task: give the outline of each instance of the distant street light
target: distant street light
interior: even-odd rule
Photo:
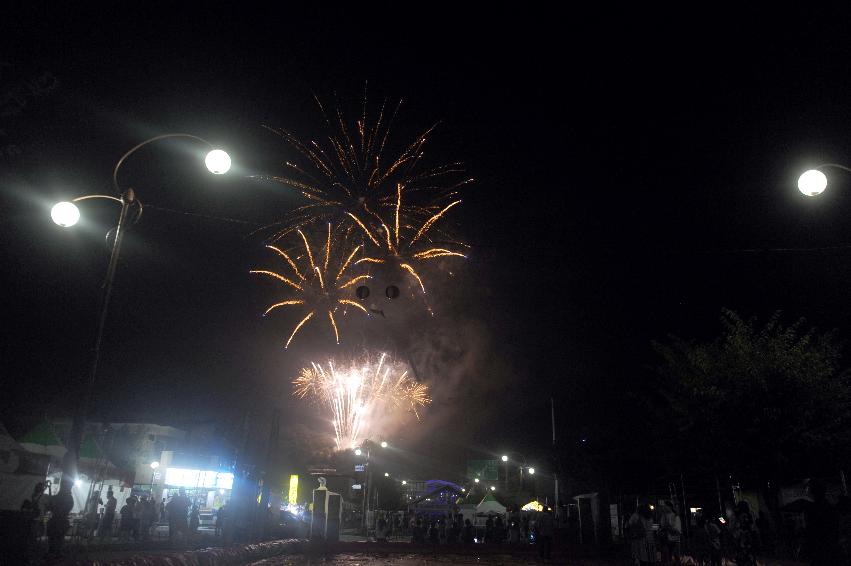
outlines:
[[[503,455],[502,454],[501,459],[503,462],[508,462],[509,458],[507,455]]]
[[[474,482],[478,484],[480,482],[479,478],[475,478],[474,481]]]
[[[496,487],[494,486],[490,486],[490,490],[493,491],[497,490],[496,489]]]
[[[154,470],[156,470],[160,465],[161,464],[157,461],[153,461],[152,463],[151,461],[150,467]]]
[[[406,485],[407,483],[407,481],[406,480],[402,480],[401,483],[402,485]]]
[[[141,147],[158,140],[177,137],[188,138],[204,143],[212,150],[217,150],[208,141],[193,135],[180,133],[171,133],[154,137],[137,144],[120,158],[113,169],[113,183],[117,196],[96,194],[78,197],[69,202],[60,202],[51,208],[51,219],[62,227],[72,227],[80,220],[80,211],[74,203],[90,199],[103,199],[115,201],[121,205],[104,283],[96,336],[89,375],[82,389],[82,398],[76,403],[71,429],[66,442],[67,449],[62,462],[62,478],[59,491],[52,503],[54,509],[47,529],[64,529],[74,504],[71,490],[72,478],[77,477],[78,464],[77,460],[84,430],[87,410],[90,403],[96,381],[105,326],[115,273],[128,218],[133,222],[139,221],[143,208],[133,188],[122,189],[118,181],[118,173],[123,162]],[[209,171],[218,174],[226,172],[230,166],[230,159],[225,152],[219,150],[208,153],[206,161]],[[130,215],[131,207],[135,211]]]
[[[828,181],[827,177],[821,169],[828,168],[834,168],[843,170],[847,172],[851,172],[851,168],[837,164],[828,163],[822,164],[801,174],[798,180],[797,185],[800,192],[807,196],[815,196],[819,195],[825,191],[827,187]]]
[[[388,443],[386,441],[382,441],[380,444],[380,445],[382,448],[386,448],[388,447]]]
[[[385,477],[389,477],[391,475],[387,472],[385,472],[384,475]]]
[[[528,472],[530,475],[534,475],[535,473],[535,469],[534,467],[530,467],[528,468]]]
[[[356,448],[354,451],[354,452],[356,456],[360,456],[362,455],[362,451],[361,448]]]

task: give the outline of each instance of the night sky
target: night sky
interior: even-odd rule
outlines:
[[[439,321],[402,318],[363,332],[397,346],[445,332],[454,349],[442,371],[419,371],[441,393],[417,430],[391,433],[400,445],[428,457],[436,474],[461,470],[468,449],[544,454],[550,439],[549,398],[556,399],[559,438],[573,442],[628,414],[629,393],[645,383],[656,360],[650,342],[670,334],[705,339],[718,333],[721,308],[763,318],[780,309],[789,323],[804,315],[809,324],[849,337],[847,289],[851,268],[851,174],[834,174],[823,196],[807,200],[794,187],[800,170],[825,162],[851,164],[851,44],[840,14],[804,11],[776,16],[744,11],[696,14],[550,12],[489,7],[485,12],[458,13],[419,4],[415,15],[399,8],[299,11],[215,8],[184,13],[151,10],[63,14],[44,8],[5,22],[0,79],[6,100],[0,126],[3,162],[0,222],[2,249],[2,421],[18,434],[43,415],[68,414],[86,374],[108,251],[103,239],[118,209],[98,202],[81,207],[87,221],[71,231],[52,225],[48,209],[57,199],[111,191],[111,170],[122,153],[148,137],[167,132],[192,132],[228,149],[236,165],[231,175],[213,178],[200,166],[201,147],[181,141],[157,144],[135,154],[122,170],[122,182],[136,188],[147,209],[128,237],[118,272],[92,418],[180,423],[209,420],[234,428],[247,408],[255,412],[258,437],[273,407],[281,408],[284,428],[313,425],[303,406],[291,399],[289,381],[304,361],[327,355],[333,344],[317,333],[283,351],[289,323],[259,316],[274,296],[247,270],[269,260],[252,229],[300,204],[289,190],[247,176],[279,172],[290,148],[261,125],[279,126],[311,138],[323,132],[312,94],[356,109],[361,100],[405,99],[394,134],[403,141],[441,120],[428,149],[435,160],[463,160],[475,179],[455,220],[472,249],[469,260],[434,288]],[[7,94],[46,74],[56,79],[49,90],[9,100]]]

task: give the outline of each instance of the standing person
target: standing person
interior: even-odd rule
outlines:
[[[485,529],[484,542],[488,544],[493,543],[494,531],[494,521],[492,515],[488,515],[485,525]]]
[[[185,492],[182,487],[177,495],[172,497],[167,506],[169,526],[169,539],[174,540],[175,536],[179,534],[186,538],[188,528],[187,521],[188,510],[190,504],[189,499],[185,496]]]
[[[218,510],[216,514],[215,525],[215,536],[219,537],[222,533],[222,529],[224,524],[224,520],[227,513],[226,504],[223,504]]]
[[[653,530],[652,511],[649,504],[640,504],[628,521],[628,537],[630,541],[631,553],[634,560],[638,561],[641,566],[651,565],[656,563],[656,553],[655,534]]]
[[[200,522],[200,510],[197,501],[193,503],[189,512],[189,532],[192,537],[196,535]]]
[[[498,515],[494,522],[494,536],[496,544],[500,544],[504,541],[505,527],[501,515]]]
[[[108,487],[107,496],[104,513],[101,519],[101,523],[98,535],[103,538],[110,537],[112,534],[113,525],[115,517],[117,502],[111,487]]]
[[[660,540],[662,548],[662,564],[669,564],[674,563],[679,564],[681,555],[681,542],[682,526],[680,517],[677,515],[675,505],[669,500],[663,503],[661,511],[662,513],[660,520]]]
[[[521,533],[521,537],[524,541],[529,539],[529,523],[530,521],[528,513],[522,516],[520,529]]]
[[[554,533],[554,523],[551,510],[549,508],[545,508],[536,521],[536,527],[538,531],[538,538],[537,543],[539,547],[539,557],[543,560],[549,560],[551,556],[552,541]]]
[[[437,525],[435,521],[431,521],[429,526],[428,533],[428,541],[433,544],[438,544],[439,540],[439,537]]]
[[[696,524],[697,527],[693,535],[693,543],[695,558],[699,564],[706,566],[721,566],[721,530],[712,520],[708,520],[702,514],[698,516]]]
[[[380,516],[377,522],[376,529],[376,541],[382,543],[387,543],[387,522],[384,516]]]
[[[813,479],[808,482],[807,489],[814,502],[805,513],[806,525],[806,550],[812,566],[819,566],[831,564],[838,564],[842,563],[839,541],[840,519],[837,511],[826,498],[826,485],[818,479]]]
[[[119,538],[123,540],[129,537],[133,530],[133,509],[135,501],[133,497],[131,496],[125,500],[125,503],[120,510]]]
[[[519,520],[515,517],[510,521],[509,530],[509,544],[515,545],[519,543],[520,539],[520,531]]]
[[[167,505],[165,496],[163,497],[159,507],[159,520],[162,524],[167,521],[167,516],[166,505]]]
[[[99,490],[94,490],[86,503],[84,511],[84,518],[87,536],[90,537],[94,535],[98,525],[98,511],[100,506],[103,505]]]
[[[153,499],[149,499],[145,496],[143,496],[140,503],[141,508],[140,519],[140,524],[142,540],[147,541],[150,539],[151,531],[157,515]]]
[[[473,528],[470,519],[465,519],[461,537],[462,543],[467,544],[473,544],[474,540]]]
[[[742,499],[735,507],[735,515],[733,523],[733,537],[736,547],[736,564],[747,566],[756,564],[755,552],[756,532],[754,519],[747,501]]]

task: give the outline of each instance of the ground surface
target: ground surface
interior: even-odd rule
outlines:
[[[624,563],[621,561],[596,561],[584,560],[564,562],[560,559],[542,562],[526,557],[513,557],[509,555],[494,555],[478,557],[473,555],[451,555],[427,556],[411,554],[400,554],[381,556],[371,554],[353,553],[346,553],[323,558],[314,558],[296,555],[292,556],[283,556],[254,562],[251,566],[304,566],[308,565],[323,566],[422,566],[451,564],[470,565],[506,565],[553,564],[592,566],[613,566]]]

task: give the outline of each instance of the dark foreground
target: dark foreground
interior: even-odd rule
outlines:
[[[585,565],[590,566],[597,565],[604,566],[626,564],[623,560],[598,560],[558,558],[543,562],[531,557],[523,557],[507,555],[487,555],[483,556],[448,554],[434,555],[430,556],[418,554],[402,554],[382,555],[370,553],[346,553],[323,557],[313,557],[301,555],[275,557],[253,562],[250,566],[300,566],[307,565],[340,566],[418,566],[445,564],[478,565],[486,564],[503,565],[542,564]]]

